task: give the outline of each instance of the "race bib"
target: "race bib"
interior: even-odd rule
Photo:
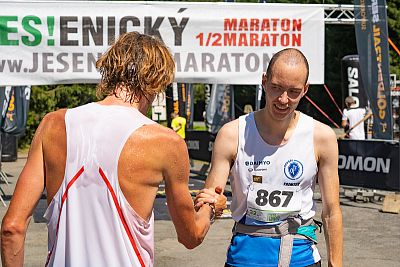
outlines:
[[[247,199],[247,216],[253,219],[265,222],[274,222],[283,220],[290,216],[294,216],[298,215],[301,209],[301,203],[302,191],[296,191],[296,188],[288,188],[284,186],[264,184],[260,183],[252,183],[249,187]]]

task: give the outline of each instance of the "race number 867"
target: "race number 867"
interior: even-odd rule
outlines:
[[[273,207],[277,207],[281,205],[282,202],[282,207],[287,207],[291,199],[292,199],[293,193],[292,191],[284,191],[276,190],[269,193],[267,190],[261,189],[257,191],[257,197],[255,200],[256,204],[260,206],[264,206],[268,204]]]

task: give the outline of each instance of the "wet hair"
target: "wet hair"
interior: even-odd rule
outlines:
[[[97,87],[96,93],[98,97],[102,97],[110,95],[116,95],[118,86],[124,86],[127,92],[127,97],[123,100],[130,103],[139,102],[143,97],[148,100],[164,90],[174,80],[175,66],[171,53],[162,41],[154,37],[136,32],[129,32],[120,36],[115,42],[99,59],[96,63],[96,67],[100,72],[101,76],[101,80]]]
[[[306,84],[308,79],[309,73],[309,65],[307,60],[303,53],[299,50],[294,48],[286,48],[273,55],[273,56],[270,61],[267,68],[266,75],[267,81],[271,81],[273,73],[274,67],[278,60],[283,60],[286,64],[290,65],[294,65],[303,64],[306,68],[307,73],[306,76],[304,84]]]

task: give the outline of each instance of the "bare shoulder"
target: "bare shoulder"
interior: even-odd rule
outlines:
[[[337,140],[336,135],[333,129],[327,125],[316,120],[314,120],[314,140],[318,143],[322,143],[328,141],[336,141]]]
[[[140,146],[147,151],[151,150],[152,156],[158,155],[162,156],[167,155],[187,153],[187,149],[185,141],[174,131],[171,129],[158,124],[149,124],[141,127],[132,134],[130,138],[135,144]]]
[[[212,154],[212,158],[213,164],[216,164],[216,161],[220,161],[222,159],[228,160],[230,162],[234,161],[236,157],[238,147],[239,123],[238,119],[237,119],[225,124],[219,131],[216,138],[214,145]]]
[[[219,131],[218,130],[217,138],[221,139],[222,138],[225,140],[229,141],[233,141],[237,140],[239,129],[238,131],[239,124],[239,120],[237,119],[223,125]]]
[[[62,124],[65,124],[65,114],[67,110],[68,109],[59,109],[59,110],[47,113],[43,118],[41,122],[41,124],[44,126],[42,127],[50,128],[55,127]]]
[[[39,131],[43,134],[44,134],[50,138],[54,138],[56,136],[54,135],[64,134],[65,132],[65,114],[67,110],[68,109],[59,109],[59,110],[48,113],[45,115],[40,124],[37,131]]]
[[[145,125],[140,128],[136,131],[138,136],[139,135],[146,140],[151,141],[155,143],[165,143],[163,142],[176,144],[179,143],[185,143],[183,139],[174,131],[171,129],[161,125],[157,124],[148,124],[150,125]]]
[[[318,160],[321,160],[335,158],[338,156],[338,151],[337,138],[335,133],[333,129],[327,125],[320,122],[314,119],[314,144],[316,156]]]
[[[66,109],[61,109],[59,110],[47,113],[43,118],[40,123],[37,129],[35,134],[36,138],[42,138],[48,135],[53,135],[51,134],[56,133],[63,129],[64,129],[65,132],[65,124],[64,120]],[[50,138],[54,136],[49,136]]]

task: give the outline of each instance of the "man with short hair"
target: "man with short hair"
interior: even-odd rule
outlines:
[[[102,78],[97,90],[100,95],[105,96],[104,100],[71,109],[63,109],[47,114],[39,125],[31,145],[27,161],[19,177],[10,206],[2,222],[1,237],[2,266],[22,266],[24,258],[24,240],[31,215],[45,188],[49,207],[44,215],[48,222],[48,257],[45,266],[154,266],[154,221],[153,206],[159,184],[164,180],[169,212],[175,227],[179,241],[187,248],[194,248],[201,243],[210,226],[210,218],[214,217],[214,209],[221,213],[224,198],[211,191],[200,209],[195,210],[188,188],[189,166],[188,152],[184,141],[170,129],[157,124],[144,116],[156,95],[164,90],[174,80],[174,61],[167,47],[158,39],[134,31],[122,35],[97,62]]]
[[[366,115],[366,108],[361,108],[356,106],[356,102],[353,97],[349,96],[345,98],[346,109],[343,110],[342,122],[342,126],[348,134],[349,139],[360,140],[365,140],[365,133],[363,120]]]
[[[324,227],[328,261],[328,266],[342,266],[342,216],[339,199],[338,156],[338,147],[335,133],[331,128],[296,110],[299,103],[309,89],[308,79],[309,69],[307,60],[298,49],[284,49],[273,56],[268,66],[267,73],[262,75],[262,83],[266,96],[266,104],[263,109],[243,116],[224,125],[218,133],[214,145],[210,172],[205,185],[208,190],[213,190],[216,186],[225,187],[229,175],[232,192],[231,212],[234,220],[233,235],[227,254],[226,266],[245,267],[267,266],[292,267],[309,266],[321,266],[321,257],[315,245],[317,224],[312,220],[317,211],[313,196],[317,179],[320,187],[322,199],[322,218]],[[195,201],[202,201],[203,196],[200,192]]]

